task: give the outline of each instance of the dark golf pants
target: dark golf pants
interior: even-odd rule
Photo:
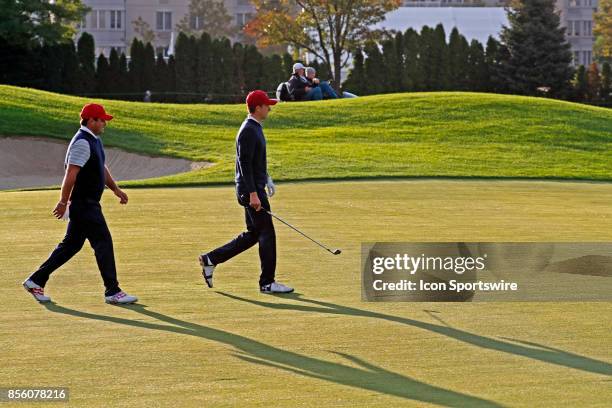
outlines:
[[[228,243],[208,253],[207,255],[212,263],[216,265],[224,262],[243,252],[258,243],[259,245],[259,254],[261,265],[261,274],[259,280],[259,285],[263,286],[274,282],[276,265],[276,241],[275,232],[271,216],[266,213],[265,209],[270,210],[270,205],[264,190],[257,192],[263,208],[259,211],[255,211],[249,204],[249,198],[248,194],[238,194],[238,201],[245,209],[245,219],[247,230]]]
[[[101,210],[100,204],[94,201],[86,202],[73,202],[70,206],[70,219],[65,237],[38,270],[31,275],[30,279],[39,286],[44,287],[52,273],[64,264],[80,251],[87,238],[94,250],[97,263],[106,289],[105,296],[111,296],[121,291],[117,280],[112,238]]]

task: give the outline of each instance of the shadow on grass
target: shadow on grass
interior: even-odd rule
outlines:
[[[283,296],[283,297],[318,306],[302,304],[274,303],[244,298],[223,292],[216,292],[219,294],[229,298],[268,308],[301,311],[305,312],[365,317],[389,321],[419,328],[479,347],[525,357],[544,362],[598,374],[612,375],[612,364],[576,354],[535,343],[505,338],[501,338],[510,341],[505,341],[479,335],[451,327],[447,325],[439,325],[402,317],[364,310],[311,299],[304,298],[298,293]]]
[[[436,404],[447,407],[501,407],[502,405],[480,398],[431,385],[371,364],[354,356],[342,353],[335,353],[360,367],[359,368],[311,357],[277,348],[243,336],[181,320],[149,310],[143,305],[132,305],[126,308],[166,324],[153,323],[85,312],[68,308],[52,303],[45,303],[45,307],[50,311],[82,318],[108,322],[146,329],[162,331],[192,336],[233,346],[237,350],[236,356],[244,361],[276,368],[313,378],[361,389],[412,400]]]

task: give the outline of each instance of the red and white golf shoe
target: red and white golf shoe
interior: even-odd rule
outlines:
[[[38,302],[44,303],[52,301],[50,297],[44,295],[44,289],[29,279],[28,279],[22,283],[25,290],[33,296]]]
[[[129,295],[122,291],[121,291],[116,294],[111,296],[106,296],[105,298],[105,302],[109,304],[130,304],[134,303],[138,301],[138,298],[134,296]]]

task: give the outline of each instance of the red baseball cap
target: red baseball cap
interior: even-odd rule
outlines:
[[[103,106],[98,104],[93,103],[89,103],[84,106],[79,116],[83,119],[87,119],[94,118],[103,119],[106,121],[113,119],[113,116],[107,114]]]
[[[249,93],[246,98],[246,103],[249,107],[253,107],[263,105],[274,105],[279,101],[275,99],[270,99],[267,94],[267,93],[261,90],[256,90]]]

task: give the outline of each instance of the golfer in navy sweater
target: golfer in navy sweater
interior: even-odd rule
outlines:
[[[127,204],[129,198],[117,185],[105,164],[105,155],[102,143],[99,137],[103,132],[107,122],[114,117],[107,114],[102,106],[97,104],[86,104],[81,111],[81,126],[69,145],[65,161],[66,170],[61,189],[61,197],[52,213],[59,219],[64,218],[69,207],[69,221],[65,237],[48,258],[22,285],[38,302],[50,302],[50,298],[44,294],[44,288],[51,273],[60,267],[80,251],[87,238],[94,250],[97,263],[105,285],[105,302],[114,304],[136,303],[137,298],[124,293],[120,288],[117,280],[112,238],[101,210],[100,201],[105,186],[109,187],[120,200],[120,204]]]
[[[276,104],[277,100],[269,98],[264,91],[257,90],[248,94],[246,101],[249,113],[238,133],[236,140],[236,167],[235,178],[237,198],[240,205],[245,208],[245,218],[247,230],[225,245],[205,254],[200,255],[199,260],[202,267],[202,273],[207,286],[213,288],[213,271],[217,265],[226,261],[248,249],[258,243],[261,266],[261,272],[259,280],[260,291],[264,293],[290,293],[293,289],[275,281],[276,257],[276,243],[275,232],[271,216],[267,213],[270,209],[268,198],[274,194],[275,188],[271,178],[267,172],[266,149],[266,141],[263,133],[262,124],[271,110],[270,106]],[[266,195],[265,186],[269,190]]]

